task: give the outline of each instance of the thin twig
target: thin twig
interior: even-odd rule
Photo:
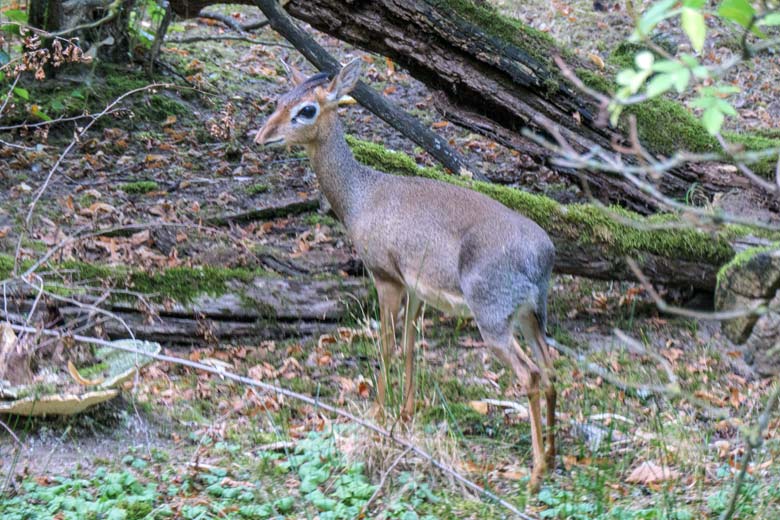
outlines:
[[[15,433],[4,421],[0,420],[0,426],[2,426],[11,436],[18,445],[21,445],[21,441]]]
[[[108,14],[102,18],[93,22],[86,23],[55,33],[44,33],[49,37],[62,37],[76,32],[94,28],[113,20],[119,14],[123,0],[115,0],[107,6]]]
[[[546,342],[551,346],[574,361],[583,369],[603,379],[614,386],[625,391],[631,391],[641,395],[652,395],[652,394],[673,396],[679,396],[681,392],[679,385],[672,383],[665,386],[646,384],[630,383],[617,378],[611,371],[604,368],[595,363],[586,360],[584,355],[567,346],[562,344],[547,336]]]
[[[222,36],[195,36],[186,38],[165,40],[165,44],[183,44],[207,41],[243,41],[259,45],[283,47],[286,48],[293,49],[294,47],[286,43],[257,40],[249,36],[220,35]]]
[[[440,470],[449,475],[469,489],[493,500],[523,520],[534,520],[512,504],[470,480],[445,463],[438,460],[428,453],[408,440],[400,438],[383,428],[373,423],[358,417],[347,411],[333,406],[323,402],[318,399],[274,385],[243,376],[212,366],[182,358],[161,354],[155,354],[121,344],[117,344],[97,338],[79,335],[66,335],[77,342],[87,343],[115,349],[164,362],[168,362],[217,375],[222,380],[229,380],[294,399],[337,415],[389,439],[419,456]],[[66,334],[50,329],[38,329],[26,326],[10,324],[11,328],[17,332],[38,333],[48,336],[64,338]]]
[[[222,22],[223,23],[232,29],[242,34],[262,28],[270,24],[267,19],[245,24],[239,24],[236,20],[229,16],[218,13],[201,12],[198,16],[200,18],[210,19]]]
[[[90,114],[83,114],[78,116],[64,117],[50,120],[31,123],[21,123],[13,125],[0,126],[0,131],[4,131],[18,129],[24,129],[41,127],[45,126],[49,126],[60,123],[80,120],[83,119],[93,119],[98,116]],[[115,109],[107,112],[103,115],[109,115],[126,110],[127,109]]]
[[[3,140],[0,140],[0,145],[5,146],[12,148],[20,149],[26,151],[36,151],[36,147],[30,147],[13,143],[7,142]]]

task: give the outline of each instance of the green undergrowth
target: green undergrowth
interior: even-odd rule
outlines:
[[[229,292],[229,282],[234,281],[249,282],[256,277],[269,276],[268,272],[260,269],[220,268],[207,266],[201,267],[175,267],[157,271],[143,271],[130,269],[123,266],[110,266],[70,260],[55,264],[49,265],[42,269],[50,272],[46,279],[51,292],[76,291],[78,285],[107,286],[143,293],[153,299],[170,299],[183,303],[188,303],[203,294],[218,296]],[[0,279],[8,279],[12,274],[14,262],[11,255],[0,254]],[[30,262],[23,262],[20,268],[25,269],[31,266]]]
[[[185,471],[171,462],[167,452],[155,450],[149,455],[133,449],[118,462],[102,461],[96,470],[74,470],[69,475],[24,480],[17,495],[0,499],[0,516],[5,520],[23,520],[43,518],[59,518],[63,520],[130,520],[174,518],[208,520],[216,519],[239,520],[255,519],[318,518],[322,520],[343,520],[357,518],[372,510],[381,511],[381,518],[433,520],[457,506],[457,510],[486,511],[486,507],[472,500],[448,499],[444,505],[443,495],[429,484],[424,476],[402,471],[387,480],[385,496],[368,503],[378,486],[368,479],[365,463],[347,459],[339,449],[331,432],[314,432],[295,442],[295,447],[286,452],[258,451],[252,467],[248,465],[242,443],[195,436],[192,440],[203,451],[222,461],[226,468],[212,464],[198,471]]]
[[[58,118],[78,116],[87,113],[99,113],[120,96],[130,91],[145,87],[156,80],[149,78],[140,67],[112,65],[102,62],[93,67],[70,67],[60,73],[79,76],[78,83],[63,81],[55,77],[40,81],[31,79],[22,81],[20,85],[27,92],[26,99],[20,99],[13,109],[3,115],[8,123],[31,122],[40,122]],[[175,97],[157,89],[135,94],[116,106],[132,108],[133,120],[161,123],[169,116],[186,117],[192,113],[188,107]],[[101,125],[112,121],[114,125],[119,119],[108,117],[96,124]],[[181,91],[184,98],[188,95],[186,91]],[[120,120],[125,121],[131,119],[123,116]]]
[[[387,150],[383,146],[348,136],[348,141],[357,159],[365,164],[390,173],[419,176],[444,181],[481,192],[532,219],[557,239],[577,242],[581,244],[600,244],[613,256],[648,253],[681,260],[690,260],[720,265],[731,259],[734,253],[729,243],[730,238],[744,234],[746,229],[731,227],[715,236],[690,229],[660,230],[640,229],[641,225],[654,222],[678,220],[674,215],[662,215],[646,218],[614,205],[606,210],[591,204],[576,204],[564,205],[544,196],[527,193],[513,188],[477,181],[471,181],[444,173],[441,169],[432,167],[419,167],[412,158],[403,153]],[[636,222],[638,227],[625,224],[615,219],[615,215]]]
[[[128,194],[145,194],[159,189],[158,183],[154,181],[136,181],[134,182],[130,182],[120,185],[121,190]]]

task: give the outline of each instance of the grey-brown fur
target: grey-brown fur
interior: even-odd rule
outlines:
[[[277,109],[258,134],[256,141],[305,145],[323,191],[375,281],[379,297],[382,326],[383,368],[395,339],[393,329],[403,293],[407,299],[404,344],[406,355],[405,387],[407,392],[404,413],[414,412],[413,348],[415,339],[409,330],[419,311],[420,300],[446,311],[472,313],[485,342],[505,364],[511,367],[529,393],[534,461],[531,485],[536,486],[546,465],[554,459],[553,433],[555,394],[551,381],[551,363],[545,336],[547,294],[555,249],[547,233],[534,222],[477,192],[433,180],[388,175],[357,163],[346,143],[336,109],[336,101],[356,83],[358,67],[353,61],[330,84],[324,74],[311,77],[280,98]],[[548,452],[542,455],[539,391],[540,382],[547,398]],[[317,102],[318,116],[313,122],[294,121],[293,107]],[[517,323],[532,351],[532,359],[522,351],[513,334]],[[378,380],[378,401],[383,402],[386,382],[382,374]]]

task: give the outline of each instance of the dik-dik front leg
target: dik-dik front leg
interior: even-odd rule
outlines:
[[[378,415],[383,416],[386,402],[386,394],[389,362],[395,343],[395,320],[399,310],[404,290],[403,286],[390,281],[374,278],[378,296],[380,313],[380,367],[377,379],[377,392],[376,403]]]
[[[407,292],[406,306],[404,316],[404,325],[403,336],[405,363],[405,382],[404,386],[405,398],[401,414],[402,418],[408,419],[413,416],[415,405],[415,381],[414,376],[416,325],[422,305],[422,301],[412,292]]]

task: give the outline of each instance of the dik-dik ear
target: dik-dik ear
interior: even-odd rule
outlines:
[[[361,69],[361,60],[356,58],[343,67],[327,88],[327,101],[333,103],[337,102],[343,96],[349,93],[355,86],[360,77]]]
[[[306,80],[306,76],[300,72],[297,68],[283,59],[280,59],[281,62],[286,71],[288,77],[294,86],[298,86]]]

